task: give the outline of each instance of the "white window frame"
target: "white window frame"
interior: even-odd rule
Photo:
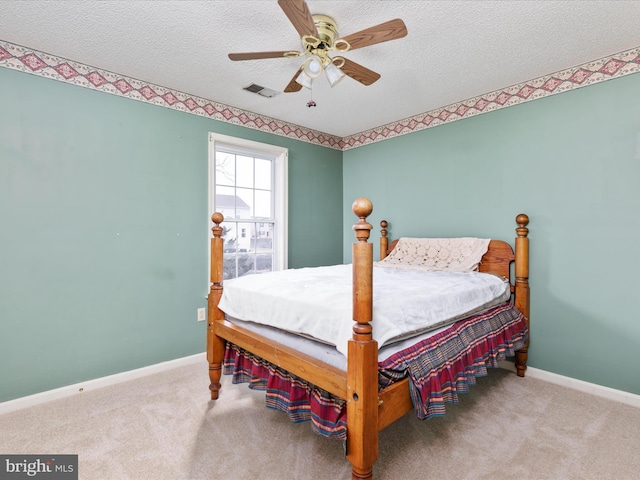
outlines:
[[[211,223],[211,215],[216,211],[214,190],[216,170],[215,164],[216,143],[257,154],[261,153],[275,158],[274,198],[275,232],[274,259],[273,270],[285,270],[288,266],[288,149],[286,148],[221,134],[209,132],[208,167],[208,204],[210,209],[208,226],[209,238],[212,238]],[[210,248],[209,253],[209,266],[210,264]]]

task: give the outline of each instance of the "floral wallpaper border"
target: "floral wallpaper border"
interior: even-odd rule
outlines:
[[[640,72],[640,47],[614,54],[594,61],[430,111],[343,138],[243,110],[210,100],[149,83],[0,40],[0,66],[104,92],[229,123],[339,150],[346,150],[422,130],[428,128],[590,85],[618,77]]]

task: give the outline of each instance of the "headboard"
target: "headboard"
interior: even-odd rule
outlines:
[[[516,243],[516,254],[510,244],[502,240],[490,240],[487,252],[483,256],[478,269],[481,272],[498,274],[510,280],[512,293],[514,291],[518,278],[528,281],[528,228],[525,226],[529,223],[528,215],[521,214],[516,217],[516,221],[518,225]],[[380,246],[380,260],[384,259],[394,248],[398,242],[397,238],[389,243],[387,228],[388,223],[385,219],[380,222],[381,229]],[[511,272],[511,263],[516,261],[515,279]]]

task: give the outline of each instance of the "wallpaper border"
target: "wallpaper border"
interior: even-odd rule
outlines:
[[[640,72],[640,47],[631,49],[564,70],[423,113],[342,138],[230,106],[211,100],[139,80],[8,42],[0,40],[0,66],[155,105],[209,118],[338,150],[346,150],[408,134],[436,126],[572,90],[627,75]]]
[[[147,103],[261,131],[340,150],[343,144],[341,137],[324,133],[266,116],[257,114],[204,98],[129,77],[8,42],[0,40],[0,66],[15,70]]]
[[[344,150],[411,133],[462,119],[531,101],[620,77],[640,72],[640,46],[622,52],[515,85],[471,98],[463,101],[378,127],[343,138]]]

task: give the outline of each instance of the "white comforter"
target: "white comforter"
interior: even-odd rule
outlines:
[[[336,265],[334,266],[294,269],[246,276],[225,281],[219,308],[231,317],[256,322],[314,338],[333,345],[346,356],[348,340],[352,337],[352,265]],[[473,272],[441,272],[373,267],[373,335],[379,346],[451,323],[468,315],[507,301],[510,296],[509,283],[504,279],[495,275]]]

